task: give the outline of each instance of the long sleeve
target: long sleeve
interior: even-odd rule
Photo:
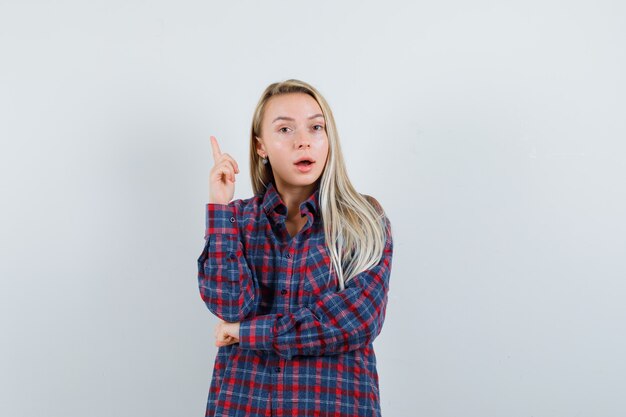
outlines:
[[[206,205],[206,222],[205,245],[202,253],[198,259],[198,281],[201,297],[211,312],[223,320],[229,322],[242,321],[254,308],[255,302],[258,298],[258,284],[244,256],[243,245],[239,235],[239,229],[237,225],[237,206],[232,202],[228,204],[214,204],[210,203]]]
[[[344,290],[339,292],[326,293],[309,305],[285,314],[280,313],[258,316],[240,322],[239,348],[258,350],[273,350],[281,357],[289,359],[297,355],[330,355],[353,350],[369,344],[379,335],[384,321],[392,262],[393,244],[390,221],[384,216],[387,237],[382,257],[376,266],[357,275],[347,283]]]

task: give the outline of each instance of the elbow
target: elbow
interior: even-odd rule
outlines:
[[[225,307],[222,305],[217,305],[214,303],[205,301],[207,308],[217,317],[226,322],[234,323],[242,321],[247,315],[246,311],[242,309]]]
[[[246,314],[242,314],[237,312],[227,312],[221,311],[223,312],[216,312],[215,315],[221,319],[226,322],[233,323],[242,321]]]
[[[372,344],[381,332],[385,316],[384,310],[362,326],[354,330],[348,337],[349,350],[357,349]]]
[[[359,347],[367,346],[373,342],[380,333],[382,326],[376,319],[371,325],[367,326],[359,337],[358,343],[357,343]]]
[[[242,296],[234,299],[223,294],[219,294],[206,288],[201,288],[200,294],[202,299],[209,310],[217,317],[227,322],[239,322],[248,316],[254,305],[254,297],[246,298]]]

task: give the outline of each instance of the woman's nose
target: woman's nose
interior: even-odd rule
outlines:
[[[297,137],[296,142],[298,148],[306,147],[310,147],[310,139],[307,134],[302,133]]]

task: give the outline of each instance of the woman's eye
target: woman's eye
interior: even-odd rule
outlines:
[[[314,129],[320,131],[324,130],[324,126],[320,125],[316,125],[315,124]]]
[[[288,127],[283,127],[278,130],[283,133],[287,133],[289,129]]]

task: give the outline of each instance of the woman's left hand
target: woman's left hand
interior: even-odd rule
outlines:
[[[221,347],[240,342],[239,341],[239,331],[240,323],[238,322],[231,323],[220,320],[215,329],[216,346]]]

